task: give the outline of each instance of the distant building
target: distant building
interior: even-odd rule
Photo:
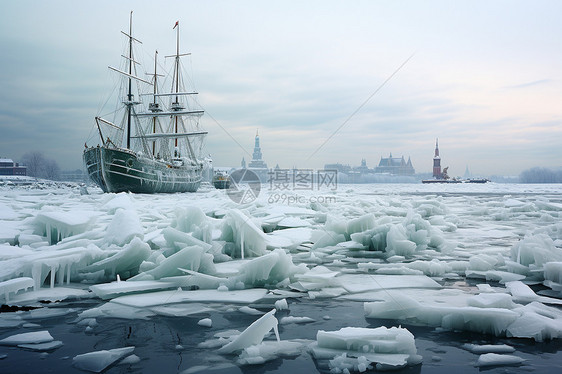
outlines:
[[[260,143],[259,133],[256,130],[254,149],[251,161],[247,165],[247,169],[255,173],[260,179],[263,182],[267,181],[268,177],[268,173],[269,171],[266,163],[263,161]],[[246,163],[244,157],[241,164],[242,168],[246,168]]]
[[[438,139],[436,139],[436,145],[435,152],[433,160],[433,177],[437,179],[442,179],[443,175],[441,169],[441,159],[439,153],[438,143]]]
[[[366,174],[371,173],[374,171],[367,167],[366,159],[362,159],[361,161],[361,165],[353,168],[353,171],[357,172],[361,174]]]
[[[388,158],[381,157],[379,164],[375,169],[375,173],[386,173],[396,175],[415,175],[415,170],[412,165],[410,156],[406,162],[403,155],[401,158],[394,158],[391,153]]]
[[[267,164],[263,161],[262,156],[262,154],[260,144],[260,140],[258,132],[256,132],[255,140],[255,144],[253,153],[252,158],[248,165],[248,168],[253,169],[251,168],[260,169],[267,169]]]
[[[324,169],[327,170],[337,170],[338,173],[342,173],[347,174],[351,172],[352,170],[351,166],[349,165],[345,165],[338,163],[334,163],[336,164],[325,164]]]
[[[27,171],[27,167],[25,166],[19,166],[19,164],[12,161],[14,160],[10,159],[7,159],[1,158],[0,161],[0,175],[19,176],[26,176]]]

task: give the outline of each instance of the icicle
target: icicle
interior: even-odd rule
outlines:
[[[61,287],[62,286],[64,285],[64,281],[65,271],[66,264],[62,263],[61,265],[60,263],[59,276],[58,283]]]
[[[121,282],[120,276],[118,273],[116,278],[118,283]]]
[[[52,265],[51,268],[50,284],[50,288],[54,288],[54,286],[56,270],[54,265]]]
[[[274,332],[278,343],[279,341],[280,343],[280,338],[278,330],[278,326],[276,323],[273,327]]]
[[[42,264],[36,262],[36,263],[33,264],[32,271],[32,277],[34,280],[34,291],[38,291],[41,287],[42,277]]]
[[[244,229],[243,227],[241,231],[240,229],[240,252],[242,256],[242,261],[244,258]]]

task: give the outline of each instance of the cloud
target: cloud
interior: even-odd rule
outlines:
[[[92,133],[94,115],[113,112],[115,103],[101,108],[110,95],[115,78],[106,68],[117,63],[125,42],[119,31],[127,29],[130,9],[134,9],[134,35],[144,42],[138,46],[138,59],[152,72],[152,56],[158,48],[161,66],[170,68],[171,60],[162,58],[175,50],[174,22],[180,19],[181,51],[193,53],[184,63],[193,78],[199,101],[208,114],[201,120],[209,132],[206,151],[211,153],[217,166],[235,166],[252,151],[255,132],[259,127],[265,161],[272,165],[314,167],[337,161],[357,165],[363,157],[373,167],[383,155],[410,156],[417,171],[430,171],[435,138],[440,137],[445,162],[461,175],[467,165],[483,174],[515,174],[528,167],[559,164],[562,153],[554,144],[562,144],[560,106],[562,83],[557,78],[562,51],[553,48],[562,29],[556,16],[562,9],[555,1],[538,5],[522,2],[485,2],[452,4],[446,1],[392,3],[324,1],[269,3],[250,0],[238,2],[114,2],[102,0],[95,3],[58,2],[52,5],[26,1],[5,3],[0,18],[0,47],[3,52],[0,73],[3,89],[0,93],[0,146],[4,156],[16,159],[30,149],[42,151],[66,169],[81,167],[82,146]],[[413,59],[327,142],[330,136],[413,51],[418,51]],[[321,146],[307,164],[305,160]]]
[[[510,86],[503,87],[506,89],[519,89],[537,86],[546,85],[551,83],[554,81],[551,79],[542,79],[534,81]]]

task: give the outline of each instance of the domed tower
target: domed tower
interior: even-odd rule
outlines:
[[[441,161],[439,153],[438,143],[438,139],[436,139],[436,143],[435,154],[433,160],[433,177],[437,179],[441,179],[442,177],[441,166],[440,161]]]

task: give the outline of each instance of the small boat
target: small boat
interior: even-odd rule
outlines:
[[[180,54],[179,45],[179,21],[174,26],[177,30],[176,53],[171,56],[174,60],[174,68],[172,73],[168,75],[169,81],[159,82],[162,75],[157,73],[157,51],[155,55],[154,72],[150,81],[138,76],[143,70],[133,54],[133,43],[140,43],[132,34],[132,11],[128,33],[122,32],[127,38],[127,50],[123,57],[121,68],[108,67],[120,76],[120,92],[117,101],[118,110],[112,110],[114,121],[95,116],[100,145],[94,146],[85,145],[83,158],[89,177],[105,192],[161,193],[196,192],[202,182],[205,163],[201,156],[204,139],[207,133],[201,129],[199,121],[203,113],[193,98],[196,93],[186,89],[183,85],[187,80],[182,79],[180,58],[188,54]],[[171,92],[161,93],[158,88],[160,83],[168,83],[171,87]]]
[[[463,183],[463,181],[462,180],[454,179],[429,179],[427,180],[422,180],[422,183],[427,184],[437,183],[452,184],[459,183]]]
[[[213,186],[217,189],[228,189],[230,186],[230,178],[228,174],[224,172],[218,171],[214,174],[214,175],[212,179]]]
[[[448,175],[448,167],[444,167],[442,174],[441,172],[441,178],[432,179],[426,180],[422,180],[422,183],[426,184],[433,183],[462,183],[463,181],[459,179],[454,178],[450,178]]]

